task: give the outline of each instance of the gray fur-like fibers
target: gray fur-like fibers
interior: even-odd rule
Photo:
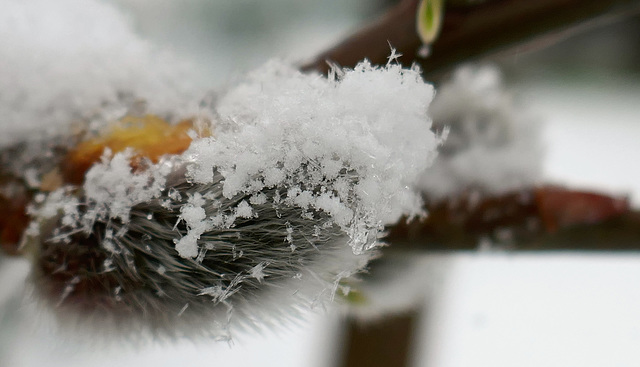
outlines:
[[[182,174],[171,176],[161,197],[133,206],[128,224],[115,219],[105,222],[95,222],[89,233],[64,227],[58,222],[48,225],[59,230],[43,229],[33,279],[37,292],[54,307],[64,324],[96,324],[99,330],[129,334],[150,332],[154,336],[190,336],[202,334],[218,337],[228,337],[233,328],[274,326],[297,314],[300,309],[319,305],[328,300],[341,288],[340,280],[361,270],[374,253],[357,256],[353,254],[343,231],[323,212],[309,211],[269,200],[265,203],[252,205],[254,215],[250,218],[237,218],[231,226],[210,230],[201,235],[198,244],[201,253],[195,258],[179,257],[174,244],[189,232],[186,224],[180,219],[181,209],[190,197],[198,193],[206,197],[205,210],[207,217],[229,212],[247,197],[240,195],[228,200],[222,196],[222,178],[218,173],[213,184],[200,185],[187,182]],[[276,188],[263,191],[269,199],[276,196]],[[281,188],[279,194],[285,195],[287,188]]]

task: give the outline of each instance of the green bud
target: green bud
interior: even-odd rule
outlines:
[[[421,39],[424,44],[431,44],[436,39],[439,34],[441,26],[444,10],[443,4],[445,0],[421,0],[417,14],[417,31]]]

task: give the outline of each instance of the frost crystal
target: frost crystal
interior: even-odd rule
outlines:
[[[253,268],[252,268],[250,272],[250,276],[254,278],[261,284],[266,275],[264,271],[264,268],[269,264],[265,262],[261,262]]]

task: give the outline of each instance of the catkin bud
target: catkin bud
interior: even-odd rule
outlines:
[[[333,300],[337,292],[349,293],[342,280],[361,271],[376,253],[382,228],[404,216],[422,215],[420,197],[412,185],[432,159],[437,142],[426,113],[434,89],[419,78],[419,71],[392,64],[379,68],[364,62],[354,70],[340,70],[330,79],[300,73],[287,64],[271,62],[226,93],[208,115],[215,117],[204,136],[177,125],[175,130],[148,116],[116,127],[105,134],[80,145],[64,158],[81,164],[63,164],[62,167],[83,167],[81,185],[63,170],[68,183],[47,194],[36,195],[30,212],[34,220],[26,232],[35,254],[33,282],[39,296],[54,307],[62,320],[81,320],[84,325],[101,325],[101,329],[175,336],[202,334],[225,337],[236,327],[274,325],[304,309]],[[104,151],[85,164],[83,151]],[[188,144],[171,145],[184,136],[194,140]]]
[[[62,218],[57,217],[41,235],[33,279],[38,292],[64,319],[69,316],[100,325],[103,330],[116,329],[126,333],[149,330],[155,335],[181,336],[198,334],[227,335],[231,324],[252,325],[256,319],[267,323],[296,315],[296,307],[318,305],[333,298],[341,279],[360,269],[372,257],[373,251],[356,257],[345,244],[345,235],[325,213],[316,211],[303,214],[301,209],[269,201],[253,205],[251,216],[235,218],[234,224],[204,231],[197,240],[199,252],[195,258],[177,256],[175,240],[188,236],[187,224],[181,219],[181,210],[192,197],[201,196],[204,213],[208,216],[232,212],[239,202],[249,199],[240,195],[228,200],[222,197],[221,175],[217,175],[216,183],[205,185],[187,183],[183,175],[173,174],[161,196],[133,206],[126,226],[120,219],[95,222],[89,232],[73,230],[62,225]],[[265,195],[270,197],[278,196],[276,190],[266,190]],[[80,205],[80,215],[86,215],[87,207]]]

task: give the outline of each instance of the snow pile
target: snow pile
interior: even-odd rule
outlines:
[[[133,101],[142,100],[158,115],[179,113],[202,95],[202,90],[193,82],[198,80],[187,64],[168,53],[159,51],[136,35],[124,17],[112,5],[96,0],[61,0],[57,1],[37,0],[5,0],[0,15],[0,106],[0,147],[19,141],[67,134],[72,123],[100,113],[108,120],[121,116]]]
[[[213,183],[214,171],[223,175],[223,196],[229,199],[240,194],[249,198],[249,203],[269,201],[273,204],[300,207],[302,215],[312,215],[315,210],[328,214],[337,225],[350,235],[350,244],[356,254],[375,245],[378,230],[405,215],[412,216],[421,214],[421,199],[412,188],[420,174],[434,157],[438,139],[431,129],[427,108],[433,96],[433,88],[422,81],[419,71],[402,69],[399,65],[374,67],[365,62],[330,79],[301,73],[291,66],[273,61],[253,73],[222,97],[217,107],[220,125],[214,137],[195,141],[186,155],[194,162],[189,166],[189,178],[200,184]],[[264,197],[265,189],[276,189],[275,195]],[[250,204],[243,200],[244,212],[250,215]]]
[[[503,87],[499,71],[492,67],[465,66],[457,70],[451,80],[440,87],[431,107],[430,112],[436,130],[448,130],[448,134],[435,162],[423,175],[420,186],[430,199],[440,199],[458,194],[465,190],[471,189],[490,194],[498,193],[534,184],[541,176],[543,150],[541,145],[539,121],[514,101],[512,96]]]

